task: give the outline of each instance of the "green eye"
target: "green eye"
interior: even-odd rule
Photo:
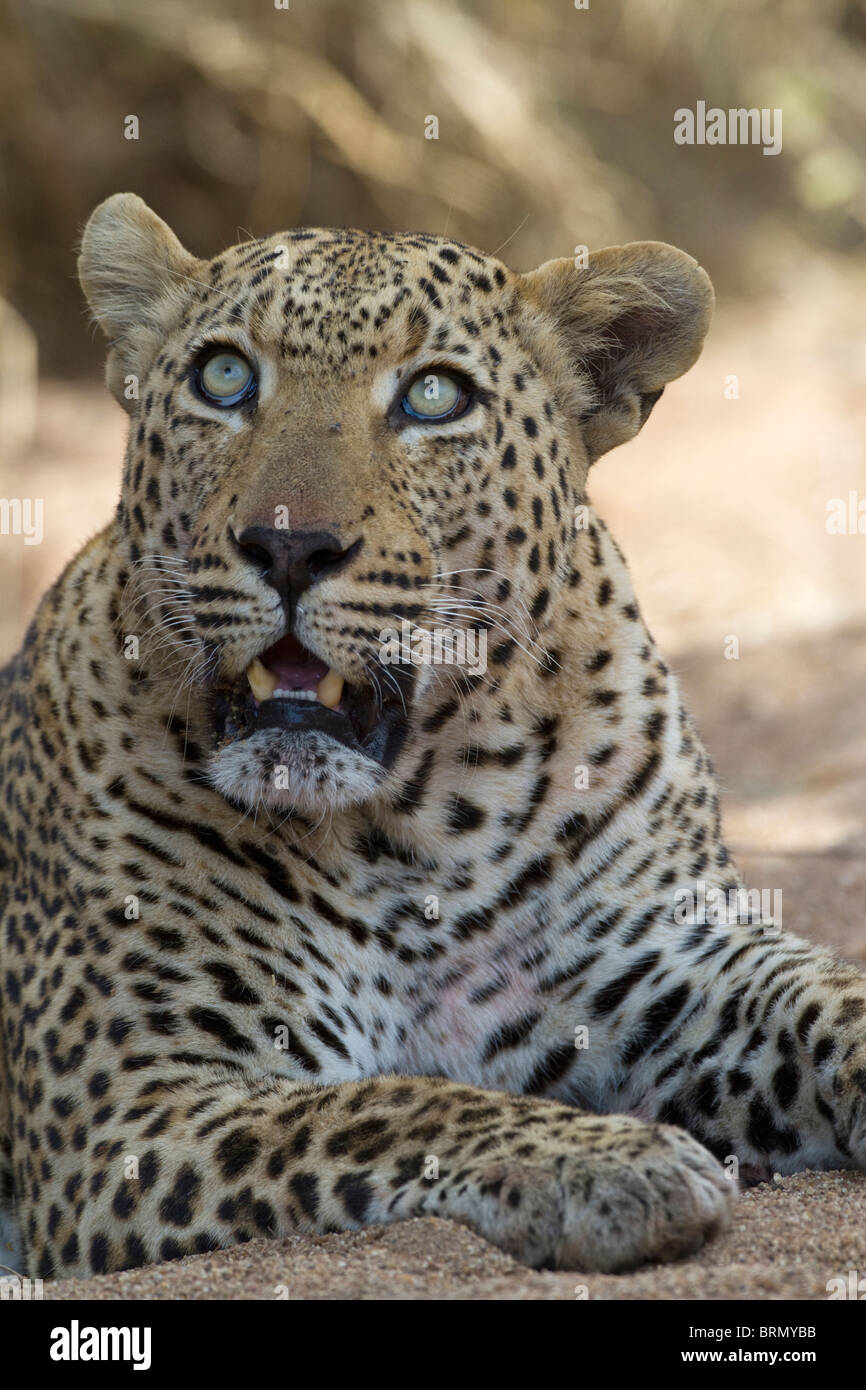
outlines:
[[[431,421],[439,421],[456,417],[464,413],[470,402],[470,394],[460,379],[444,371],[427,370],[418,374],[412,381],[401,402],[404,413],[414,418]]]
[[[201,361],[196,368],[195,379],[201,395],[210,403],[222,406],[231,406],[237,404],[253,395],[258,384],[251,364],[242,355],[226,350],[218,350]]]

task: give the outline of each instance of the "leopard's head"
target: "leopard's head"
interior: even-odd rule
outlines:
[[[390,775],[446,698],[501,678],[511,665],[532,659],[571,570],[575,516],[592,460],[637,433],[666,384],[690,367],[700,350],[713,303],[709,280],[691,257],[663,243],[634,243],[519,274],[465,245],[440,237],[303,229],[245,242],[210,260],[196,259],[137,196],[120,193],[96,208],[83,235],[79,274],[92,310],[109,341],[107,383],[132,419],[117,526],[143,631],[210,712],[209,777],[222,795],[245,808],[266,804],[322,813],[386,793]]]

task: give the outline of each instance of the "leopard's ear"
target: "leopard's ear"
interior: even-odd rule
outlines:
[[[185,250],[173,232],[138,196],[120,192],[97,206],[84,229],[78,263],[79,279],[93,315],[110,343],[105,375],[110,389],[125,409],[135,413],[137,387],[188,296],[189,282],[201,268],[201,263]]]
[[[638,242],[590,253],[584,268],[569,259],[552,260],[521,278],[523,292],[536,314],[558,329],[559,364],[554,364],[562,394],[573,402],[590,462],[637,434],[667,383],[680,376],[697,360],[711,319],[714,297],[710,279],[693,258],[665,242]],[[550,343],[545,354],[550,362]]]

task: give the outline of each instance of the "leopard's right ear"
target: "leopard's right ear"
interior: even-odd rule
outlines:
[[[84,230],[78,262],[79,279],[94,317],[110,343],[105,375],[110,389],[130,415],[135,412],[139,384],[188,296],[189,281],[200,273],[202,263],[185,250],[171,229],[137,195],[119,192],[96,207]]]
[[[570,258],[555,259],[521,277],[524,296],[542,316],[541,326],[551,374],[565,403],[571,403],[589,462],[633,437],[640,430],[666,385],[686,372],[698,358],[713,309],[713,288],[705,271],[685,252],[661,242],[636,242],[595,251],[581,269]]]

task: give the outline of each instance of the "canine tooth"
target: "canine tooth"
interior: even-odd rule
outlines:
[[[272,698],[277,685],[277,677],[271,673],[257,657],[248,666],[246,673],[253,695],[260,703]]]
[[[345,678],[331,667],[327,673],[318,684],[316,693],[319,702],[331,709],[336,709],[339,704],[342,695]]]

